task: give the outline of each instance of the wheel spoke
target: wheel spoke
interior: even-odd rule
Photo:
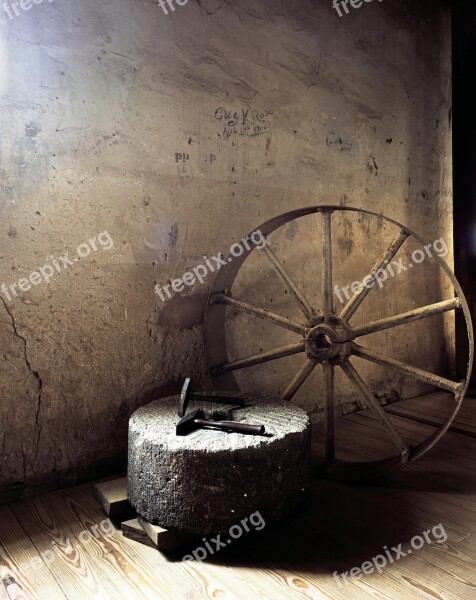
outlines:
[[[352,343],[351,350],[352,354],[359,357],[374,363],[394,369],[406,375],[412,376],[417,379],[448,391],[454,394],[458,394],[463,387],[464,383],[457,383],[437,375],[409,365],[400,361]]]
[[[279,260],[271,249],[267,243],[261,250],[268,259],[276,272],[288,289],[299,305],[302,311],[307,318],[310,319],[316,316],[316,312],[304,296],[292,279],[281,262]]]
[[[334,393],[334,366],[327,361],[323,363],[325,402],[325,452],[326,466],[329,467],[335,462],[335,416]]]
[[[404,313],[378,320],[359,326],[352,328],[352,336],[357,337],[395,327],[396,326],[422,319],[456,309],[462,307],[461,301],[458,297],[450,300],[444,301],[409,311]]]
[[[387,429],[391,436],[395,444],[405,459],[409,453],[409,448],[388,417],[380,403],[366,383],[365,383],[351,363],[347,359],[340,365],[349,379],[359,391],[367,406],[372,408],[375,411],[381,422]]]
[[[220,375],[225,373],[260,364],[287,356],[297,354],[303,352],[305,347],[304,341],[277,348],[273,350],[262,353],[218,366],[212,369],[212,375]]]
[[[331,220],[332,211],[327,210],[322,212],[323,218],[324,231],[323,250],[323,275],[322,279],[323,291],[323,303],[325,312],[330,314],[333,310],[333,291],[332,286],[333,282],[332,263],[332,243]]]
[[[304,383],[315,367],[318,361],[308,358],[301,368],[290,383],[284,392],[283,391],[282,398],[285,400],[291,400],[293,397]]]
[[[286,318],[264,309],[259,308],[239,300],[233,298],[224,293],[213,294],[210,300],[210,303],[223,304],[229,305],[238,310],[278,325],[299,334],[304,335],[305,331],[305,325]]]
[[[370,272],[363,280],[363,282],[369,282],[374,280],[374,274],[385,266],[397,253],[405,241],[410,235],[402,229],[387,249],[382,257],[376,261]],[[372,288],[362,284],[362,289],[352,296],[340,314],[341,317],[349,320],[360,306]]]

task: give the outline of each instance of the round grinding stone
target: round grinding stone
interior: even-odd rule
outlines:
[[[203,402],[191,402],[188,411],[203,407],[206,417],[264,425],[267,431],[264,436],[247,435],[200,428],[185,436],[176,436],[178,396],[155,401],[134,412],[129,422],[128,477],[128,493],[130,501],[140,515],[150,522],[165,528],[200,534],[221,533],[258,511],[266,522],[279,519],[297,508],[308,490],[310,473],[311,426],[308,416],[304,410],[287,402],[255,394],[229,393],[230,398],[237,397],[245,399],[246,407],[231,409],[225,406]]]

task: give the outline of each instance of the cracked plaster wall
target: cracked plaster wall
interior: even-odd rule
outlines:
[[[0,303],[0,457],[0,497],[10,500],[29,490],[73,482],[80,473],[99,473],[125,456],[127,416],[150,398],[175,391],[182,376],[192,375],[199,386],[207,386],[202,324],[208,286],[197,287],[164,305],[154,293],[154,285],[178,276],[201,261],[203,254],[223,251],[263,221],[295,207],[328,202],[358,206],[386,214],[409,225],[430,240],[442,235],[451,246],[450,77],[449,12],[438,2],[385,1],[368,3],[339,19],[329,0],[236,0],[193,0],[167,17],[156,3],[131,0],[107,2],[61,0],[36,5],[12,20],[0,15],[0,283],[11,284],[67,251],[74,257],[78,245],[105,230],[113,237],[114,248],[98,250],[42,284]],[[381,253],[378,233],[386,234],[381,223],[374,227],[365,221],[343,224],[344,231],[336,237],[342,264],[359,265]],[[380,306],[372,305],[359,318],[388,314],[399,306],[413,307],[433,289],[444,292],[445,286],[431,270],[398,293],[384,292]],[[443,326],[421,334],[422,345],[438,350],[428,358],[430,365],[446,370]],[[369,371],[374,389],[403,393],[404,382]],[[311,244],[294,229],[285,232],[295,258],[310,252]],[[226,127],[221,111],[252,113],[244,128]],[[425,357],[407,332],[394,340],[402,352]],[[298,401],[318,416],[323,406],[312,389]],[[272,387],[272,371],[261,379],[251,373],[243,387]],[[354,273],[340,270],[339,284],[354,281]],[[176,152],[190,155],[184,164],[176,162]]]

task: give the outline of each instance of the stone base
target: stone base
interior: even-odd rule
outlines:
[[[266,425],[266,436],[255,436],[200,429],[184,437],[177,437],[175,433],[178,397],[160,399],[136,411],[129,420],[128,496],[137,513],[150,522],[164,528],[199,534],[221,533],[258,511],[266,522],[279,519],[296,509],[304,499],[309,487],[311,435],[310,421],[305,411],[286,402],[263,396],[230,392],[230,396],[245,398],[248,406],[230,411],[215,404],[203,403],[206,415],[223,419]]]

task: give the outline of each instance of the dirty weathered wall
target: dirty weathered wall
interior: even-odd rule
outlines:
[[[439,4],[392,0],[367,3],[340,18],[329,0],[236,0],[191,0],[168,15],[155,2],[46,0],[0,18],[0,282],[6,285],[0,296],[0,384],[0,490],[11,499],[33,485],[54,485],[72,481],[78,472],[96,472],[125,453],[127,416],[148,399],[176,390],[181,377],[192,374],[199,386],[207,385],[202,322],[210,278],[163,303],[154,290],[203,261],[203,254],[215,255],[272,216],[304,205],[330,203],[357,206],[384,213],[412,227],[431,241],[442,235],[450,246],[451,213],[449,14]],[[388,241],[390,233],[380,222],[336,220],[336,282],[343,286],[362,276]],[[422,266],[413,282],[383,289],[379,299],[356,315],[357,322],[417,306],[425,299],[440,299],[443,285],[433,267]],[[276,241],[278,254],[295,262],[296,277],[312,296],[313,248],[320,253],[319,235],[301,235],[301,225],[290,225]],[[421,346],[433,350],[427,357],[415,343],[411,330],[386,338],[402,354],[436,368],[446,361],[442,325],[418,333]],[[247,290],[268,303],[279,300],[270,275],[251,265]],[[373,388],[404,394],[405,382],[368,369]],[[270,348],[275,333],[249,328],[243,345]],[[321,408],[318,387],[308,387],[298,400],[318,417]],[[242,385],[267,389],[274,384],[271,370],[261,379],[250,371]],[[295,365],[288,361],[279,369],[280,387]]]

